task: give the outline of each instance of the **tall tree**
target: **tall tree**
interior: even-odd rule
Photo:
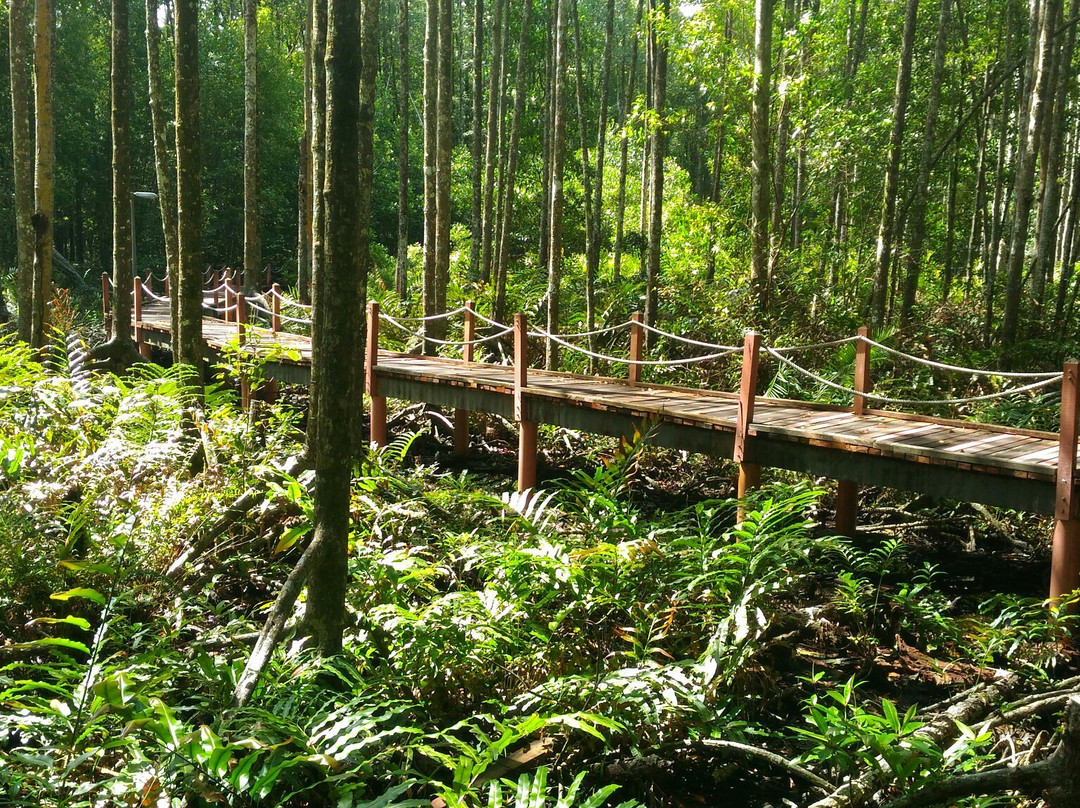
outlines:
[[[528,48],[531,31],[530,22],[534,0],[525,0],[522,16],[517,59],[514,100],[508,147],[507,166],[500,192],[503,196],[501,207],[503,214],[499,226],[494,273],[495,297],[492,316],[496,320],[504,322],[509,240],[514,214],[515,191],[521,121],[525,106]]]
[[[410,82],[409,35],[409,0],[399,0],[398,32],[399,50],[399,122],[398,155],[399,163],[397,257],[395,279],[395,289],[402,301],[408,297],[409,189]]]
[[[889,273],[892,257],[902,149],[910,92],[912,59],[919,0],[907,0],[892,111],[892,124],[883,193],[883,200],[879,225],[871,303],[871,325],[878,330],[884,325],[889,284]]]
[[[438,44],[437,129],[437,141],[435,173],[436,185],[436,223],[435,234],[436,244],[435,267],[437,282],[435,290],[435,307],[439,313],[447,311],[447,288],[449,283],[451,218],[452,214],[451,191],[451,163],[453,140],[453,71],[454,59],[453,36],[453,0],[439,0]],[[448,323],[444,317],[429,324],[432,336],[438,339],[445,338]]]
[[[921,160],[908,221],[908,248],[905,259],[906,267],[901,307],[901,321],[907,324],[910,320],[916,298],[923,255],[926,230],[926,218],[931,168],[935,150],[936,129],[945,67],[951,11],[954,0],[941,0],[939,10],[931,80],[925,117]]]
[[[53,71],[56,22],[56,0],[35,0],[34,79],[35,163],[34,169],[35,209],[32,219],[34,234],[34,261],[30,345],[38,349],[45,344],[47,320],[47,301],[51,295],[54,236],[54,177],[56,160],[53,103]]]
[[[255,293],[261,281],[260,265],[262,261],[259,222],[260,212],[259,189],[258,78],[258,0],[243,0],[244,50],[244,158],[243,175],[244,197],[244,214],[243,281],[245,290],[249,293]]]
[[[1004,345],[1010,348],[1017,340],[1022,302],[1022,287],[1030,216],[1034,200],[1035,169],[1039,151],[1040,127],[1043,121],[1053,54],[1053,39],[1055,27],[1060,20],[1060,0],[1043,0],[1031,3],[1029,30],[1032,37],[1030,58],[1025,60],[1029,68],[1025,86],[1024,113],[1020,121],[1013,186],[1013,210],[1010,239],[1010,248],[1006,269],[1006,291],[1001,334]]]
[[[315,416],[309,423],[308,444],[315,475],[313,504],[314,554],[308,580],[306,626],[322,655],[339,653],[344,630],[353,435],[353,420],[359,417],[355,393],[359,371],[354,362],[363,316],[358,310],[363,279],[360,253],[361,219],[359,137],[361,53],[359,3],[354,0],[329,0],[326,18],[327,29],[325,59],[325,262],[314,275],[311,394]]]
[[[484,38],[484,0],[474,0],[472,50],[473,64],[471,153],[472,161],[472,210],[470,256],[470,271],[476,279],[486,276],[487,270],[486,263],[481,269],[481,244],[483,236],[483,171],[482,159],[484,150],[483,125],[483,60]],[[495,37],[499,35],[497,21],[502,1],[496,0],[496,12]],[[497,56],[493,55],[491,69],[493,77],[498,61]],[[494,109],[494,93],[488,109]],[[491,129],[489,125],[488,132],[490,139]]]
[[[26,342],[30,341],[32,317],[34,265],[34,233],[31,221],[34,208],[34,191],[31,124],[30,117],[31,80],[30,59],[32,44],[29,0],[12,0],[9,4],[9,68],[12,115],[12,150],[17,256],[17,300],[19,315],[19,338]]]
[[[175,100],[178,224],[178,327],[173,336],[173,352],[177,363],[188,366],[196,379],[202,378],[202,300],[203,296],[201,162],[199,55],[199,0],[175,0]]]
[[[172,289],[179,289],[178,268],[176,174],[167,134],[169,119],[166,115],[161,67],[159,16],[157,0],[145,0],[148,89],[158,203],[163,228],[167,275]],[[170,295],[171,334],[177,334],[179,316],[178,295]]]
[[[439,312],[437,290],[438,284],[436,231],[437,209],[437,185],[436,168],[438,145],[438,121],[439,13],[441,0],[426,0],[425,19],[423,86],[423,168],[424,190],[423,222],[424,226],[423,255],[423,307],[425,317],[431,317]],[[427,352],[434,352],[435,344],[426,341],[423,349]]]
[[[311,273],[313,257],[312,249],[313,231],[313,175],[312,132],[314,89],[313,85],[314,39],[314,10],[317,0],[306,0],[306,10],[303,35],[304,51],[303,96],[303,131],[299,146],[297,188],[298,210],[297,257],[297,275],[298,295],[301,301],[306,303],[310,297]]]
[[[754,69],[753,77],[751,127],[752,155],[751,180],[751,261],[750,284],[755,303],[762,312],[767,308],[767,285],[769,266],[769,252],[770,194],[772,178],[770,164],[770,110],[772,58],[773,12],[774,0],[755,0]]]
[[[664,162],[666,153],[666,136],[664,122],[666,98],[668,48],[668,34],[667,25],[670,15],[670,0],[660,0],[659,8],[663,30],[658,33],[656,24],[652,25],[653,49],[655,54],[652,116],[649,153],[650,157],[650,182],[651,196],[647,264],[645,314],[645,322],[655,326],[658,321],[658,294],[663,225]]]
[[[501,95],[502,79],[502,66],[505,55],[506,32],[504,22],[508,0],[495,0],[495,6],[486,128],[486,141],[483,156],[483,189],[481,225],[480,279],[486,282],[490,277],[495,212],[494,207],[495,170],[498,159],[498,126],[500,105],[497,100]]]
[[[547,308],[546,328],[549,333],[556,334],[559,328],[563,254],[564,170],[566,145],[566,118],[565,79],[567,56],[567,10],[568,0],[555,0],[555,45],[552,101],[553,109],[551,176],[549,226]],[[545,365],[549,370],[558,367],[558,344],[549,339],[546,343]]]
[[[638,0],[636,18],[632,35],[630,63],[627,78],[625,102],[622,111],[620,125],[620,158],[616,210],[616,230],[613,248],[612,281],[617,287],[621,279],[621,269],[625,223],[627,174],[628,174],[629,140],[628,122],[635,98],[635,84],[638,60],[640,32],[645,0]]]

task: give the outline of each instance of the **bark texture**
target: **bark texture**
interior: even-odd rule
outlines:
[[[30,342],[33,304],[34,254],[34,235],[31,220],[34,207],[33,151],[30,116],[31,82],[30,58],[32,43],[29,0],[12,0],[9,4],[9,68],[12,116],[12,149],[17,257],[17,301],[19,316],[19,338],[26,342]]]
[[[243,281],[245,290],[251,295],[257,291],[262,279],[260,268],[262,260],[259,227],[260,204],[259,193],[258,83],[257,79],[258,51],[258,0],[243,0],[244,48],[244,159],[243,175],[244,195],[244,218]]]

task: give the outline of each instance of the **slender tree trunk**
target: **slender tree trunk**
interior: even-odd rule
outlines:
[[[1062,263],[1055,304],[1055,333],[1060,337],[1064,333],[1066,324],[1065,307],[1069,291],[1072,285],[1078,246],[1080,239],[1080,178],[1080,119],[1074,128],[1073,149],[1073,161],[1069,197],[1070,216],[1062,237],[1063,249]]]
[[[423,92],[424,97],[423,112],[424,143],[423,154],[424,195],[423,292],[423,302],[424,316],[430,317],[438,313],[437,296],[438,276],[436,266],[436,222],[437,218],[436,181],[436,155],[438,148],[438,122],[439,8],[440,0],[426,0],[425,22]],[[434,353],[434,343],[424,342],[424,352]]]
[[[773,9],[774,0],[755,0],[755,47],[751,123],[752,157],[751,180],[751,234],[752,248],[750,284],[755,305],[763,313],[767,308],[767,285],[769,262],[770,188],[772,179],[770,165],[770,110]]]
[[[592,252],[587,256],[587,266],[591,268],[591,276],[594,280],[598,276],[600,264],[606,147],[608,132],[609,104],[615,12],[615,0],[608,0],[606,16],[605,42],[601,82],[601,103],[599,115],[595,180],[594,185]],[[588,330],[593,330],[593,324],[589,324]],[[595,352],[595,343],[591,347]]]
[[[36,0],[35,13],[34,67],[35,145],[35,211],[32,218],[35,242],[30,345],[38,349],[45,345],[48,316],[47,305],[52,293],[52,258],[54,234],[54,202],[55,140],[53,105],[53,68],[56,21],[56,0]]]
[[[986,168],[987,146],[990,116],[990,102],[988,98],[984,103],[980,122],[976,160],[975,186],[971,222],[965,260],[965,301],[969,293],[975,265],[979,256],[984,252],[983,248],[986,242]],[[947,300],[950,292],[947,282],[943,287],[942,294],[943,300]],[[989,71],[984,75],[984,88],[989,80]]]
[[[498,159],[498,134],[501,117],[499,100],[501,96],[503,64],[505,57],[505,42],[507,34],[504,19],[507,15],[507,0],[495,0],[495,11],[493,23],[493,34],[486,128],[486,142],[484,151],[481,229],[481,281],[488,282],[491,275],[492,249],[495,213],[494,209],[495,193],[495,170]]]
[[[504,198],[502,203],[503,215],[500,223],[495,266],[495,296],[493,310],[493,319],[503,322],[506,314],[505,302],[508,268],[509,239],[513,220],[516,176],[521,123],[525,102],[528,67],[528,45],[530,34],[530,20],[534,0],[525,0],[518,46],[517,68],[513,111],[509,139],[507,168],[501,191]]]
[[[12,0],[9,4],[9,67],[12,114],[12,153],[17,253],[17,300],[19,316],[19,338],[26,342],[30,342],[33,305],[34,258],[34,233],[31,221],[34,209],[33,149],[30,114],[31,82],[30,55],[33,47],[29,12],[31,7],[29,0]]]
[[[326,85],[325,56],[327,37],[328,0],[313,0],[312,19],[311,138],[311,274],[310,281],[312,291],[316,285],[316,277],[325,265],[324,239],[325,235],[325,183]]]
[[[329,0],[325,57],[326,99],[325,215],[325,264],[315,275],[312,352],[312,391],[317,417],[310,425],[309,444],[315,473],[313,510],[314,544],[319,547],[309,574],[306,626],[323,656],[340,652],[345,618],[345,597],[350,509],[353,420],[359,417],[356,392],[359,371],[354,362],[363,316],[359,311],[360,289],[364,282],[360,252],[361,220],[359,137],[361,52],[360,43],[360,8],[356,0]]]
[[[313,70],[314,52],[314,7],[317,0],[306,0],[306,11],[304,33],[304,128],[299,150],[298,173],[298,259],[297,276],[298,294],[301,301],[306,303],[310,298],[312,260],[314,190],[313,185],[313,131],[312,126],[314,115],[313,105],[314,97]]]
[[[594,249],[594,227],[596,212],[594,208],[593,179],[590,174],[591,169],[584,109],[584,88],[580,16],[577,0],[571,0],[571,11],[575,51],[575,95],[578,127],[581,155],[585,241],[586,275],[585,279],[586,331],[592,331],[595,320],[595,291],[596,267],[591,262]],[[594,368],[590,359],[590,373]]]
[[[547,270],[550,262],[549,250],[551,237],[551,224],[550,220],[552,179],[551,170],[554,121],[555,47],[556,20],[559,0],[547,0],[548,20],[545,55],[545,74],[543,144],[542,191],[539,233],[540,238],[539,251],[539,265]]]
[[[1010,249],[1006,271],[1006,294],[1002,320],[1002,343],[1010,348],[1017,340],[1022,298],[1022,283],[1031,210],[1033,206],[1036,161],[1039,151],[1039,129],[1046,100],[1053,47],[1052,36],[1061,12],[1058,0],[1042,0],[1041,4],[1032,2],[1032,14],[1039,14],[1038,23],[1033,18],[1031,28],[1036,38],[1032,63],[1034,69],[1026,83],[1028,93],[1024,103],[1025,114],[1021,121],[1013,186],[1013,215],[1011,225]]]
[[[178,329],[174,336],[173,351],[177,364],[188,365],[197,385],[202,376],[202,306],[203,274],[202,257],[201,146],[199,112],[199,94],[198,0],[175,0],[175,109],[177,156],[178,244]]]
[[[400,66],[399,127],[398,153],[399,161],[397,259],[395,281],[396,292],[401,300],[406,300],[409,293],[408,272],[409,216],[409,157],[410,113],[409,97],[410,79],[409,41],[409,0],[399,0],[399,62]]]
[[[1013,106],[1011,92],[1014,82],[1007,80],[999,112],[993,201],[991,210],[992,218],[990,223],[989,256],[984,265],[983,311],[983,344],[989,347],[994,321],[994,294],[1001,261],[1001,237],[1008,203],[1005,197],[1005,172],[1008,137],[1009,112]],[[1010,12],[1011,6],[1006,9],[1005,23],[1006,27],[1006,39],[1005,52],[1007,56],[1011,54],[1014,27],[1015,23]]]
[[[472,210],[470,260],[469,267],[473,278],[486,279],[487,270],[486,265],[481,265],[481,245],[483,238],[483,182],[484,170],[481,162],[484,150],[483,105],[484,0],[474,0],[472,51],[473,60],[472,129],[471,141],[472,171]],[[495,35],[498,38],[498,19],[503,4],[502,0],[496,0]],[[495,76],[497,60],[493,53],[490,72]],[[489,97],[489,110],[494,107],[494,92]],[[489,111],[488,137],[490,143],[491,131]]]
[[[654,25],[654,39],[653,46],[655,54],[653,100],[653,115],[654,121],[650,139],[650,185],[652,197],[650,209],[645,305],[645,323],[655,326],[659,322],[658,299],[663,222],[664,163],[666,152],[666,134],[664,123],[666,96],[668,49],[668,36],[665,24],[664,36],[657,36]],[[670,0],[660,0],[660,10],[666,24],[670,16]]]
[[[1060,173],[1065,156],[1064,151],[1067,128],[1066,110],[1070,87],[1076,79],[1072,64],[1076,35],[1076,25],[1069,25],[1064,32],[1064,41],[1058,46],[1058,60],[1053,91],[1054,114],[1046,118],[1046,132],[1049,145],[1044,173],[1043,191],[1040,202],[1039,224],[1032,277],[1034,310],[1032,320],[1036,327],[1041,323],[1047,283],[1053,281],[1054,259],[1057,242],[1061,193]],[[1080,0],[1071,0],[1068,19],[1075,20],[1080,14]]]
[[[254,294],[262,281],[261,265],[262,255],[259,228],[260,205],[259,194],[258,84],[257,79],[258,51],[258,0],[244,0],[243,12],[244,34],[244,163],[243,172],[244,194],[244,287],[248,294]]]
[[[785,0],[781,42],[778,49],[778,72],[781,77],[779,85],[779,106],[777,110],[777,126],[775,146],[772,157],[772,179],[770,218],[770,244],[767,285],[772,288],[780,256],[780,249],[784,241],[784,211],[786,200],[787,159],[790,141],[790,115],[791,95],[788,89],[788,77],[792,69],[791,56],[784,47],[786,34],[795,24],[795,0]]]
[[[635,85],[638,59],[640,30],[645,0],[638,0],[637,11],[632,38],[630,64],[628,73],[625,103],[621,116],[620,135],[620,163],[616,210],[616,227],[615,242],[613,246],[612,283],[616,288],[621,282],[621,267],[623,248],[626,206],[626,189],[628,169],[629,141],[627,124],[635,99]]]
[[[440,0],[440,10],[438,32],[439,39],[437,140],[436,165],[436,277],[436,308],[440,313],[447,311],[447,290],[449,282],[451,213],[451,164],[453,129],[452,124],[453,68],[453,0]],[[447,323],[444,318],[431,323],[431,335],[442,340],[446,335]]]
[[[919,0],[907,0],[900,56],[895,87],[890,140],[883,194],[883,202],[878,234],[871,306],[871,326],[879,330],[885,323],[887,298],[890,278],[889,270],[892,258],[901,156],[910,89],[912,57]]]
[[[915,303],[924,252],[924,243],[926,232],[926,218],[931,168],[935,147],[936,129],[946,60],[951,9],[954,0],[940,0],[938,22],[931,79],[923,135],[922,156],[909,219],[908,249],[905,259],[906,268],[901,308],[901,321],[905,324],[910,322]]]
[[[957,188],[959,173],[959,149],[954,146],[952,163],[951,163],[945,204],[946,210],[946,226],[942,275],[942,285],[946,292],[943,298],[947,300],[947,290],[952,281],[954,270],[954,249],[956,228]]]
[[[131,77],[129,35],[129,0],[111,0],[111,75],[110,88],[111,100],[112,234],[113,259],[112,264],[113,292],[111,309],[113,346],[123,349],[116,357],[123,365],[135,358],[132,343],[132,233],[130,211],[132,197],[131,176],[130,122],[131,100]]]
[[[547,321],[546,326],[549,333],[557,334],[559,326],[563,252],[562,231],[564,198],[563,177],[565,158],[565,132],[566,124],[565,79],[567,56],[567,10],[568,0],[555,0],[556,28],[552,102],[553,110],[550,209],[549,219],[550,235],[548,254]],[[559,352],[557,343],[547,339],[544,365],[549,369],[557,369]]]
[[[176,171],[167,133],[169,122],[166,111],[161,71],[160,32],[157,13],[158,7],[156,0],[146,0],[146,39],[148,74],[148,90],[153,141],[154,158],[159,210],[164,234],[166,267],[171,289],[179,290],[177,231]],[[178,295],[172,294],[170,298],[171,333],[176,335],[179,325]]]

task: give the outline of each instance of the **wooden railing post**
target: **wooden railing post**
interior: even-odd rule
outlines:
[[[857,533],[859,486],[853,480],[837,480],[836,499],[835,526],[838,534],[853,538]],[[859,338],[856,342],[856,353],[853,389],[860,393],[869,392],[871,383],[870,370],[870,345],[866,341],[869,337],[869,329],[861,326],[858,330]],[[867,405],[866,396],[856,394],[853,398],[853,414],[864,415]]]
[[[744,499],[748,492],[760,483],[761,470],[759,465],[749,461],[749,430],[753,421],[758,377],[761,334],[750,330],[745,336],[743,361],[734,442],[733,460],[739,464],[738,489],[739,502],[737,520],[741,523],[745,517]]]
[[[370,441],[381,447],[388,444],[386,398],[379,394],[377,373],[379,326],[379,305],[377,301],[369,301],[367,316],[367,332],[365,372],[365,387],[371,401],[370,424]]]
[[[107,341],[112,339],[111,302],[111,294],[110,279],[108,273],[102,273],[102,276],[103,320],[104,329]]]
[[[453,438],[455,455],[462,456],[468,452],[470,438],[469,429],[469,411],[458,407],[454,412],[454,431]],[[474,307],[474,301],[469,300],[465,302],[463,337],[463,362],[470,363],[474,361],[474,344],[476,329],[476,323]]]
[[[643,357],[644,333],[642,315],[641,311],[636,311],[631,315],[629,357],[631,361],[628,367],[628,381],[630,385],[636,385],[640,383],[642,374],[642,365],[637,363],[641,362]]]
[[[1071,359],[1063,367],[1059,443],[1051,569],[1050,597],[1053,602],[1067,595],[1080,586],[1080,517],[1077,512],[1076,487],[1078,422],[1080,418],[1080,397],[1077,392],[1080,381],[1080,363]]]
[[[142,298],[143,284],[141,277],[133,277],[132,295],[133,317],[134,322],[135,340],[138,350],[141,356],[146,359],[150,359],[151,355],[151,347],[145,342],[142,321],[142,314],[143,302]]]
[[[271,288],[271,331],[276,334],[281,331],[281,288],[279,284],[275,283]]]
[[[221,291],[220,287],[223,282],[223,279],[216,270],[211,270],[211,284],[213,288],[213,304],[214,308],[219,308],[221,305]]]
[[[528,363],[528,329],[527,316],[523,313],[516,313],[514,319],[514,417],[519,426],[518,491],[524,491],[535,487],[537,467],[537,425],[535,421],[530,420],[525,395],[527,385]]]

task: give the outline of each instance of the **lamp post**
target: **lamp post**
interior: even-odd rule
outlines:
[[[130,205],[131,250],[132,262],[132,276],[138,275],[137,259],[137,241],[135,223],[135,200],[138,199],[151,201],[157,200],[158,196],[156,193],[148,191],[136,191],[131,194]]]

